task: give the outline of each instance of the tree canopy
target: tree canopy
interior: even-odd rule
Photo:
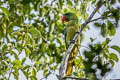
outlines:
[[[96,11],[96,15],[93,15],[93,18],[89,20],[89,21],[82,31],[85,34],[87,30],[91,30],[91,27],[96,28],[98,28],[96,30],[100,31],[100,36],[102,36],[105,40],[105,41],[98,43],[94,41],[97,40],[92,37],[89,40],[91,41],[88,46],[81,46],[83,50],[84,51],[76,56],[75,63],[75,68],[74,68],[72,76],[76,78],[77,78],[100,79],[106,75],[114,67],[115,63],[119,61],[119,56],[114,53],[113,53],[109,50],[112,49],[120,53],[120,46],[118,45],[112,44],[114,45],[110,45],[108,44],[112,41],[111,38],[116,34],[116,30],[119,28],[120,24],[119,25],[120,13],[120,0],[0,0],[0,80],[10,80],[13,75],[16,80],[19,80],[20,70],[22,74],[23,73],[26,78],[26,80],[36,80],[39,78],[35,75],[40,71],[43,71],[44,78],[48,79],[47,78],[50,74],[54,74],[59,79],[60,79],[60,75],[59,73],[61,64],[62,64],[66,51],[67,51],[65,45],[63,34],[64,29],[64,25],[62,23],[61,18],[62,14],[66,13],[67,12],[72,12],[76,14],[79,18],[79,26],[82,26],[86,21],[95,9],[100,5],[102,6]],[[95,25],[93,26],[89,25],[88,23],[93,24]],[[83,35],[83,41],[82,39],[83,43],[85,39]],[[81,47],[80,50],[81,52]]]

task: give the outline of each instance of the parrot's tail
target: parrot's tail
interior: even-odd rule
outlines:
[[[74,59],[78,52],[78,51],[77,47],[74,47],[70,54],[68,61],[66,72],[66,76],[70,76],[73,68],[74,63]]]

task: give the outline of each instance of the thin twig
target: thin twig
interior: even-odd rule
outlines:
[[[79,46],[84,47],[90,50],[90,48],[86,46],[82,45]]]
[[[104,16],[94,19],[89,21],[88,23],[96,21],[100,19],[105,18],[112,16],[113,15],[108,15],[110,16]]]

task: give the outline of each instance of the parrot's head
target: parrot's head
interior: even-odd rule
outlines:
[[[62,18],[62,22],[68,22],[72,20],[75,20],[78,24],[78,17],[74,14],[76,13],[69,12],[64,14],[63,14]]]

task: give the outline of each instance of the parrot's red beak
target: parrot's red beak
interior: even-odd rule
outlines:
[[[62,16],[62,22],[65,22],[66,20],[66,16]]]

